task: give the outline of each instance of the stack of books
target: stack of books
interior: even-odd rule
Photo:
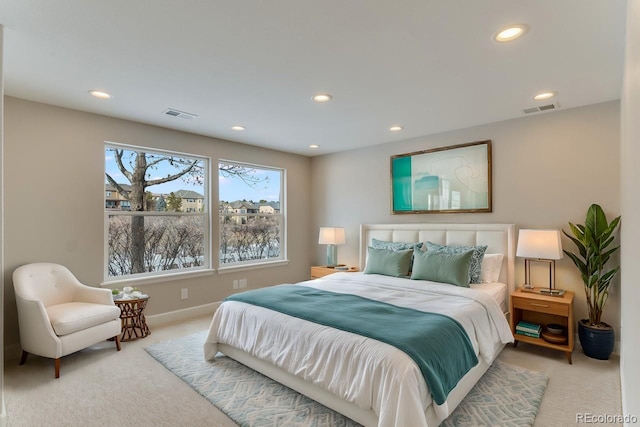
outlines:
[[[540,338],[542,330],[542,326],[541,325],[528,322],[524,321],[520,321],[516,326],[516,334],[524,335],[531,337]]]

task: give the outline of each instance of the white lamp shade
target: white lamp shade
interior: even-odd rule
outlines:
[[[318,244],[322,244],[339,245],[345,244],[345,229],[340,227],[322,227],[320,228]]]
[[[535,258],[553,260],[557,260],[563,258],[563,253],[562,248],[560,230],[544,230],[522,229],[519,232],[516,256],[526,258]]]

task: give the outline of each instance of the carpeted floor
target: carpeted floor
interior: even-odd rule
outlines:
[[[179,426],[202,427],[239,427],[232,420],[191,387],[149,356],[144,347],[193,334],[208,328],[212,319],[210,314],[169,324],[151,324],[152,318],[147,318],[153,333],[144,339],[123,343],[121,352],[117,352],[113,343],[106,341],[63,358],[60,379],[54,379],[52,359],[30,356],[25,366],[19,366],[20,350],[17,346],[11,351],[5,349],[4,393],[8,427],[67,427],[72,426],[95,427],[172,427]],[[621,414],[619,357],[614,354],[611,360],[604,361],[587,358],[578,347],[573,353],[573,365],[569,365],[562,352],[522,343],[516,348],[508,345],[499,356],[499,361],[547,374],[549,380],[533,427],[570,427],[578,425],[577,414]],[[598,423],[599,427],[622,427],[621,423]],[[200,346],[196,354],[203,352]]]
[[[202,344],[206,335],[205,331],[149,346],[144,349],[153,357],[241,426],[290,425],[310,427],[357,426],[353,421],[246,367],[224,356],[217,358],[215,362],[204,361],[202,355]],[[497,361],[482,378],[461,404],[442,425],[447,427],[460,426],[532,426],[548,380],[545,374]]]

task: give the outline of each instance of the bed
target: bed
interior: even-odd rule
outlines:
[[[375,339],[355,334],[350,327],[337,329],[326,323],[316,323],[282,309],[273,309],[240,300],[224,302],[214,315],[204,347],[205,359],[212,360],[220,352],[325,405],[365,426],[436,426],[449,416],[494,361],[506,343],[513,341],[507,320],[507,297],[514,288],[514,263],[515,253],[513,224],[363,224],[360,228],[360,272],[339,272],[322,278],[291,285],[276,286],[277,290],[335,296],[336,300],[358,298],[404,310],[401,315],[428,312],[453,318],[466,333],[475,358],[469,368],[442,393],[438,383],[429,382],[421,361],[374,335]],[[469,288],[430,281],[363,273],[378,254],[368,247],[381,242],[392,244],[427,242],[447,248],[465,246],[475,247],[486,246],[485,260],[498,265],[483,267],[483,278],[491,277],[490,283],[471,284]],[[322,313],[341,311],[326,309]]]

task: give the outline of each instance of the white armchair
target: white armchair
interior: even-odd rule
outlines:
[[[114,304],[110,290],[91,287],[80,283],[66,267],[51,263],[35,263],[21,266],[13,272],[13,282],[17,305],[22,353],[20,365],[24,364],[29,353],[55,359],[55,378],[59,378],[61,357],[72,353],[110,338],[115,340],[116,348],[120,352],[120,309]]]

